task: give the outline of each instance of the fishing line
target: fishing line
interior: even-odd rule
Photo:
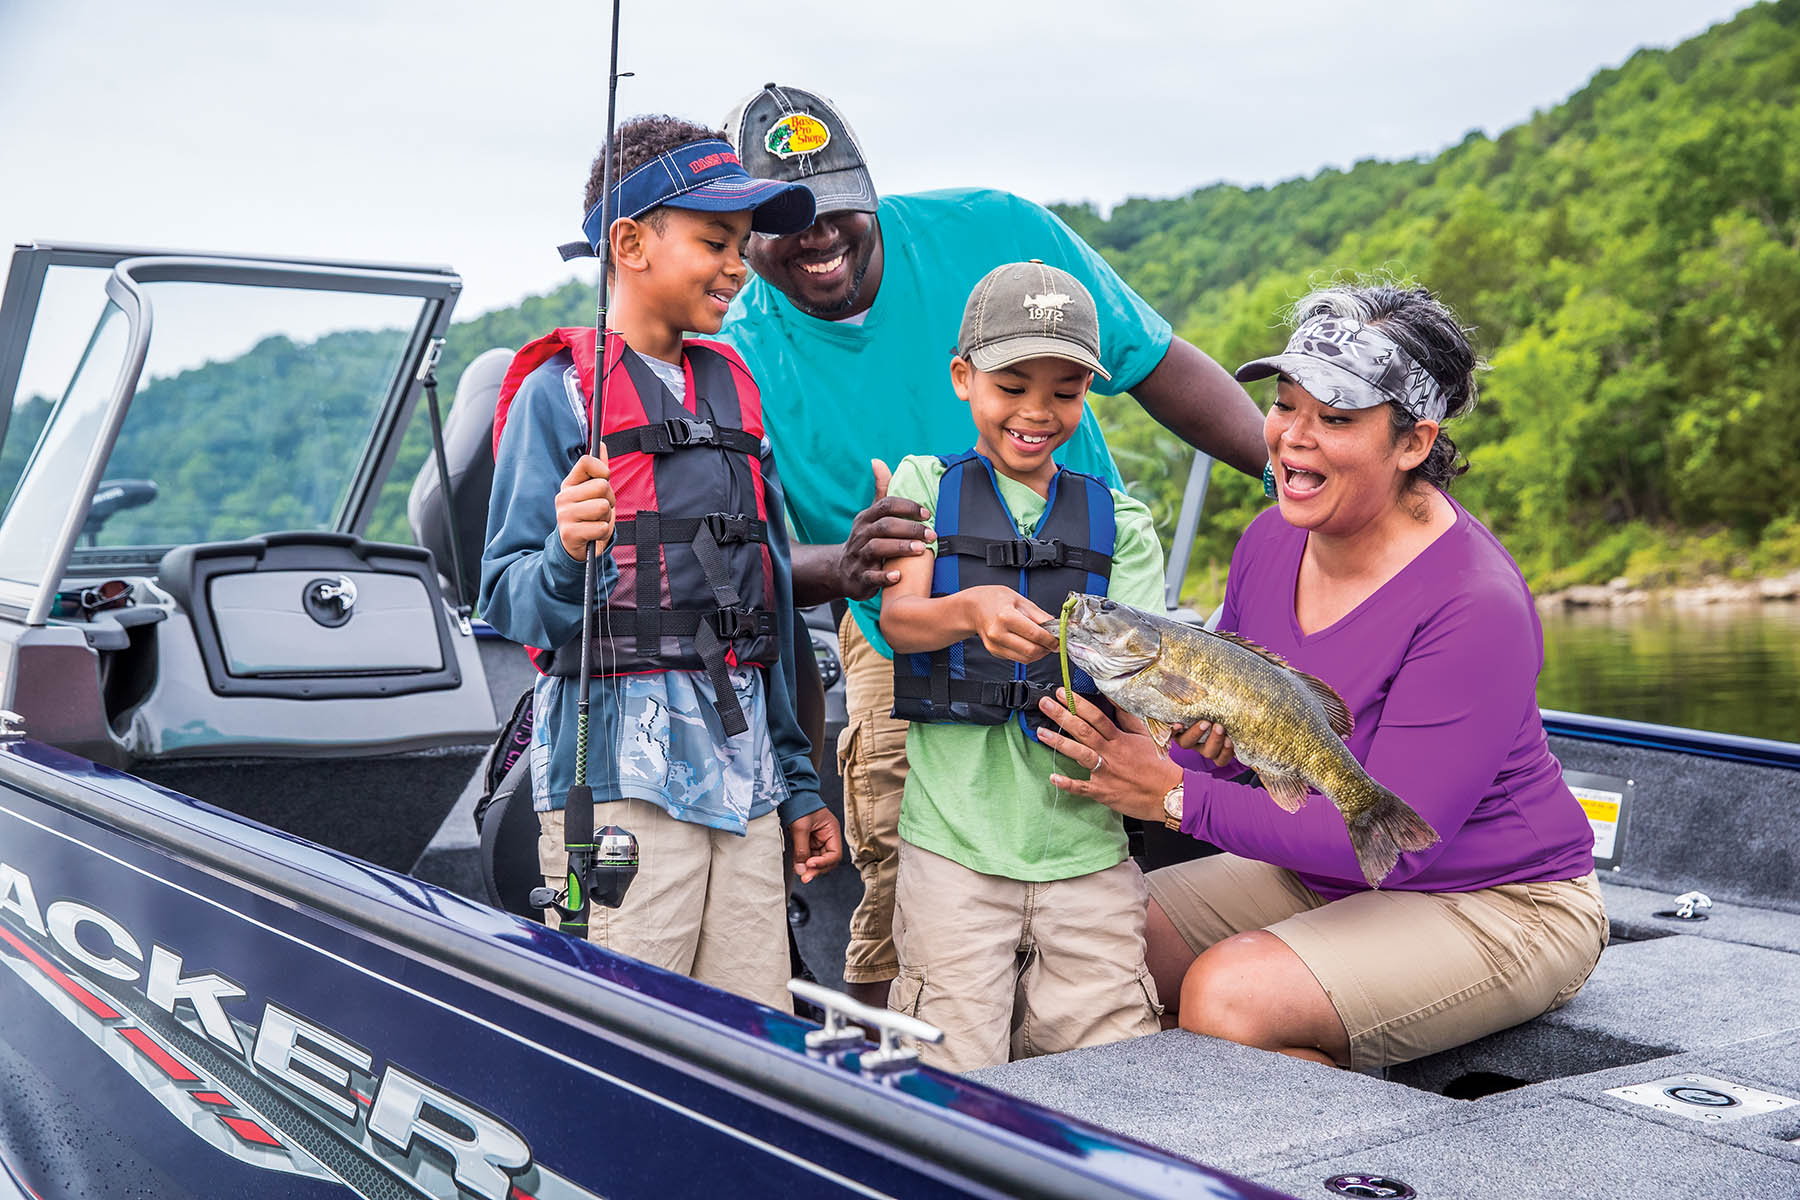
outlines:
[[[1058,620],[1058,650],[1063,688],[1064,707],[1073,713],[1075,692],[1073,687],[1068,650],[1068,631],[1070,615],[1077,601],[1077,593],[1071,592],[1065,598]],[[1040,860],[1047,851],[1050,835],[1064,789],[1056,788],[1051,807],[1045,821],[1044,841],[1039,853]],[[1053,758],[1064,759],[1073,767],[1079,765],[1073,758],[1058,751],[1053,751]]]

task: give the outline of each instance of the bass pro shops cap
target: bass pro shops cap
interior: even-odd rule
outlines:
[[[725,133],[751,176],[803,183],[813,192],[818,216],[841,211],[875,212],[878,199],[858,142],[848,123],[829,100],[813,92],[767,83],[739,103],[724,121]]]

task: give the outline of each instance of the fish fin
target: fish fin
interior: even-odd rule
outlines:
[[[1360,868],[1370,887],[1375,890],[1394,868],[1401,853],[1425,849],[1439,841],[1438,834],[1420,815],[1396,795],[1370,779],[1368,787],[1373,790],[1373,801],[1346,822],[1348,834]]]
[[[1178,707],[1191,708],[1200,704],[1208,697],[1208,691],[1200,682],[1186,675],[1165,671],[1157,681],[1156,688]]]
[[[1263,786],[1277,805],[1290,814],[1296,812],[1305,804],[1307,796],[1307,783],[1298,776],[1258,773]]]
[[[1173,729],[1169,724],[1155,718],[1147,717],[1143,719],[1149,734],[1160,751],[1166,754],[1173,734]]]
[[[1276,653],[1249,639],[1234,633],[1215,631],[1204,631],[1215,637],[1225,640],[1262,657],[1281,667],[1288,668],[1286,660]]]
[[[1213,636],[1219,637],[1254,653],[1277,665],[1293,672],[1299,679],[1317,698],[1323,706],[1331,728],[1341,738],[1348,738],[1354,729],[1354,719],[1343,699],[1331,685],[1316,677],[1292,667],[1281,656],[1253,641],[1235,634],[1212,631]]]
[[[1342,697],[1330,684],[1308,673],[1295,671],[1301,682],[1310,690],[1323,706],[1331,728],[1341,738],[1348,738],[1354,729],[1354,719]]]

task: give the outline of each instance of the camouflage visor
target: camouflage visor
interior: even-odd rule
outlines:
[[[1448,401],[1437,381],[1401,347],[1375,327],[1347,317],[1324,315],[1303,322],[1295,331],[1282,353],[1245,363],[1234,375],[1242,383],[1279,374],[1302,387],[1318,402],[1342,409],[1365,409],[1392,401],[1418,420],[1444,421]]]

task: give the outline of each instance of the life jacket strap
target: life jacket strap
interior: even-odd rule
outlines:
[[[667,420],[628,428],[604,435],[604,443],[609,456],[637,452],[656,455],[692,448],[715,448],[760,456],[762,439],[744,430],[717,426],[710,420],[676,417]]]
[[[659,517],[659,537],[662,544],[686,544],[693,541],[702,526],[706,527],[719,546],[737,543],[768,543],[767,523],[754,518],[725,513],[714,513],[694,518],[675,518]],[[615,537],[619,542],[637,544],[636,518],[624,518],[615,524]]]
[[[895,679],[895,694],[898,699],[931,700],[936,704],[966,703],[1018,711],[1035,711],[1041,698],[1054,694],[1056,687],[1038,685],[1025,680],[975,680],[951,678],[946,657],[935,656],[931,676],[900,676]]]
[[[983,560],[988,566],[1008,568],[1070,567],[1102,575],[1110,574],[1111,555],[1087,548],[1072,546],[1060,539],[1021,538],[1008,540],[992,540],[972,535],[940,535],[937,545],[939,554],[965,555]]]
[[[641,645],[647,630],[658,645],[662,636],[689,637],[715,692],[714,706],[728,736],[745,732],[749,726],[729,677],[732,646],[778,636],[777,616],[771,611],[734,606],[715,609],[690,609],[676,610],[607,608],[595,614],[595,624],[616,639],[636,637]],[[579,670],[576,643],[569,644],[545,662],[534,660],[547,675],[574,677]]]

